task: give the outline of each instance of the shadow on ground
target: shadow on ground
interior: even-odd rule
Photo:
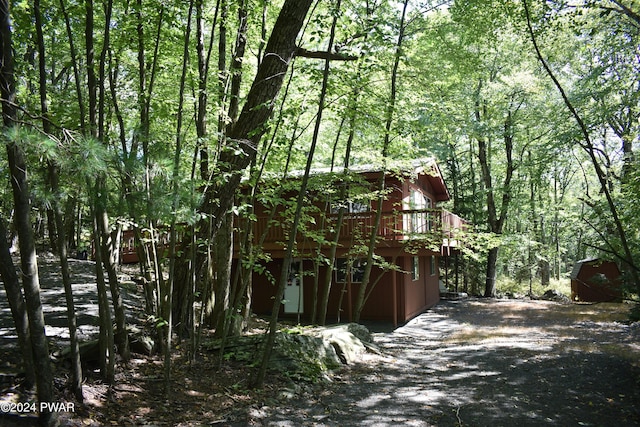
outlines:
[[[537,301],[467,300],[443,303],[390,334],[377,334],[376,339],[382,346],[386,356],[373,358],[366,368],[354,368],[353,375],[331,386],[318,396],[306,396],[288,407],[262,407],[249,414],[256,425],[291,426],[297,425],[424,426],[541,426],[545,425],[582,426],[640,426],[640,380],[638,330],[622,323],[627,307],[622,305],[579,306]]]

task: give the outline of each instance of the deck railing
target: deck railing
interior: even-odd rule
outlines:
[[[440,208],[401,210],[383,212],[377,234],[381,239],[391,241],[402,241],[423,238],[433,238],[443,242],[444,246],[450,246],[459,239],[460,233],[468,227],[468,223],[457,215]],[[344,215],[339,232],[339,241],[343,243],[361,238],[368,238],[375,223],[376,212],[363,212],[359,213],[348,213]],[[286,241],[290,227],[288,223],[272,219],[266,216],[258,216],[254,235],[257,241],[266,229],[265,243],[274,243]],[[307,232],[321,232],[325,238],[331,240],[335,238],[336,225],[338,214],[327,214],[323,219],[319,213],[310,216],[303,226]],[[306,233],[300,233],[299,239],[303,239]]]

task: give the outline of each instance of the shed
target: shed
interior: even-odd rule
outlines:
[[[619,268],[615,262],[602,260],[597,258],[590,258],[575,262],[571,275],[571,301],[598,302],[618,302],[622,300],[621,275]]]

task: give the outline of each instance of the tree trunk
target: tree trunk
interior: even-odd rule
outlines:
[[[108,384],[113,384],[115,375],[114,333],[109,305],[103,268],[103,250],[105,246],[102,242],[102,235],[98,221],[99,214],[93,212],[93,233],[95,245],[94,250],[96,274],[100,328],[99,342],[100,352],[99,361],[102,375]],[[96,205],[101,202],[95,199],[94,204]],[[96,193],[100,193],[97,189]]]
[[[247,147],[242,149],[248,155],[241,157],[235,156],[228,159],[228,163],[234,167],[233,174],[227,185],[220,188],[218,192],[220,199],[219,205],[226,211],[230,207],[233,195],[240,181],[241,171],[255,159],[258,141],[265,132],[264,126],[273,108],[273,103],[279,91],[290,61],[293,57],[296,49],[296,40],[312,2],[311,0],[286,0],[279,15],[266,48],[265,56],[261,64],[240,116],[230,134],[230,138],[235,141],[244,140]],[[263,385],[275,338],[278,314],[291,263],[291,254],[295,241],[296,230],[299,222],[305,189],[315,146],[311,146],[299,197],[296,214],[287,248],[287,255],[284,260],[278,288],[276,293],[271,321],[259,371],[256,380],[256,386],[260,387]]]
[[[168,399],[171,395],[171,361],[173,326],[173,296],[176,280],[176,238],[176,215],[174,214],[171,219],[169,245],[169,278],[164,288],[165,292],[162,299],[163,307],[163,315],[166,322],[166,329],[164,355],[164,394]],[[189,4],[187,24],[184,39],[182,71],[180,81],[176,128],[176,143],[173,161],[171,192],[171,212],[176,213],[178,205],[178,186],[180,174],[180,159],[182,147],[182,129],[184,97],[188,59],[189,44],[191,35],[191,22],[194,6],[194,0],[190,0]],[[193,286],[188,286],[190,281],[182,282],[182,287],[189,291],[187,301],[191,301]]]
[[[15,210],[15,226],[18,234],[24,292],[29,323],[38,397],[39,402],[54,402],[53,379],[49,355],[48,343],[46,339],[44,318],[42,310],[36,252],[30,220],[30,195],[27,177],[27,168],[23,152],[14,141],[7,141],[6,146]],[[0,0],[0,94],[2,101],[3,124],[6,130],[15,126],[16,110],[15,104],[16,98],[11,27],[10,9],[9,0]],[[40,413],[40,422],[45,425],[57,424],[57,417],[55,413],[46,410]]]
[[[346,212],[346,208],[341,204],[334,227],[334,238],[331,245],[327,261],[328,262],[327,269],[322,285],[318,313],[318,323],[325,326],[329,299],[333,278],[337,251],[341,230]],[[356,106],[358,102],[360,90],[359,85],[356,85],[351,102],[351,109],[349,113],[349,132],[346,144],[343,166],[343,173],[347,174],[349,170],[351,150],[356,130],[356,117],[357,111]],[[348,194],[348,188],[346,185],[340,189],[338,197],[338,202],[343,202]],[[357,74],[360,75],[360,67]],[[336,146],[338,141],[336,139]]]
[[[56,223],[53,209],[46,209],[47,228],[46,226],[49,241],[50,249],[53,254],[59,255],[58,251],[57,240],[58,240]]]
[[[55,233],[52,237],[54,251],[59,256],[67,309],[67,318],[70,338],[71,370],[70,388],[79,402],[83,402],[82,383],[83,379],[77,332],[77,324],[68,259],[66,235],[61,206],[61,196],[59,188],[59,180],[58,167],[53,160],[48,160],[48,178],[52,199],[51,215],[53,216]],[[46,79],[45,49],[42,20],[40,9],[40,0],[34,0],[34,15],[37,38],[40,100],[43,130],[45,134],[50,135],[51,129],[48,114]]]
[[[484,296],[487,297],[496,297],[496,277],[497,263],[499,248],[495,247],[489,250],[487,258],[486,275],[485,289]]]
[[[609,188],[607,176],[603,170],[598,160],[599,150],[593,143],[586,124],[584,122],[553,72],[548,65],[540,51],[531,22],[527,1],[523,2],[527,23],[528,31],[537,57],[560,94],[566,107],[570,112],[577,124],[582,134],[584,141],[579,144],[585,150],[589,156],[599,181],[601,190],[604,194],[622,247],[622,254],[614,254],[624,263],[628,270],[637,289],[640,290],[640,269],[635,260],[627,239],[627,235],[619,216],[618,209]]]
[[[219,233],[216,236],[214,252],[214,264],[216,268],[216,273],[214,283],[214,306],[212,314],[212,324],[216,326],[216,337],[222,337],[225,330],[225,326],[226,316],[232,316],[227,320],[233,323],[236,314],[233,310],[229,310],[230,306],[230,298],[231,268],[233,245],[233,216],[229,212],[225,217]]]
[[[218,229],[223,216],[230,207],[244,169],[256,159],[257,145],[266,130],[265,125],[271,114],[275,100],[279,92],[290,62],[296,51],[296,39],[312,1],[308,0],[286,0],[275,24],[267,45],[265,54],[237,121],[227,135],[229,141],[238,145],[239,153],[234,150],[224,150],[220,155],[220,174],[229,176],[223,183],[211,185],[205,195],[203,206],[212,205],[213,209],[202,209],[212,212],[214,220],[211,236]]]
[[[359,288],[354,305],[354,322],[359,322],[362,310],[366,301],[365,295],[367,294],[373,263],[374,254],[378,236],[377,235],[382,216],[382,208],[385,197],[384,193],[385,183],[386,167],[383,167],[380,178],[378,188],[380,192],[376,214],[375,221],[372,227],[367,254],[366,263],[362,281]],[[382,153],[383,162],[386,164],[387,153],[391,138],[391,129],[395,112],[395,108],[397,93],[397,84],[398,70],[402,53],[402,46],[404,39],[405,25],[405,21],[409,0],[404,0],[398,35],[394,57],[394,64],[391,71],[390,100],[386,109],[385,132]]]
[[[121,295],[116,271],[114,255],[115,251],[111,233],[109,233],[108,217],[105,210],[100,207],[97,209],[98,221],[98,227],[102,235],[102,255],[104,267],[107,272],[108,281],[113,305],[116,323],[116,328],[114,336],[114,341],[121,356],[125,361],[129,360],[130,356],[125,308]]]
[[[245,0],[241,0],[238,6],[238,15],[239,25],[236,38],[235,49],[230,69],[231,75],[231,86],[229,102],[229,110],[228,115],[231,121],[236,122],[239,110],[240,90],[242,79],[242,71],[247,39],[247,31],[248,15]]]
[[[26,311],[24,299],[18,276],[11,256],[9,243],[6,239],[7,231],[5,224],[4,219],[0,217],[0,276],[2,279],[18,337],[18,341],[22,355],[23,367],[25,374],[25,381],[24,385],[26,389],[30,389],[36,385],[36,378],[34,368],[33,355],[30,338],[28,317]]]
[[[15,223],[19,239],[22,274],[30,331],[39,402],[50,402],[54,400],[53,387],[53,377],[50,364],[48,343],[45,334],[45,325],[40,296],[40,290],[35,243],[33,238],[29,216],[30,209],[29,196],[29,189],[26,176],[27,170],[23,154],[13,141],[7,145],[9,166],[14,197],[15,209]],[[40,414],[41,421],[46,424],[53,422],[58,417],[53,413],[45,411]]]
[[[515,167],[513,160],[513,145],[514,141],[513,130],[513,116],[512,111],[508,109],[503,128],[503,139],[505,148],[506,170],[502,190],[501,204],[499,210],[496,203],[496,198],[491,167],[489,143],[483,136],[477,137],[478,147],[478,157],[481,168],[481,173],[486,192],[487,214],[487,221],[490,232],[500,236],[503,231],[503,226],[506,219],[511,198],[510,187]],[[498,247],[490,248],[487,259],[485,289],[484,293],[485,297],[494,297],[496,293],[496,271],[498,252]],[[480,105],[481,101],[477,98],[475,116],[478,124],[484,119]],[[482,82],[480,82],[477,91],[479,97]]]

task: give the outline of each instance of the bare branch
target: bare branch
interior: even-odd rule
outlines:
[[[348,55],[338,53],[334,53],[325,51],[310,51],[300,47],[297,47],[295,54],[296,56],[317,59],[331,60],[344,61],[354,61],[358,59],[358,56]]]

